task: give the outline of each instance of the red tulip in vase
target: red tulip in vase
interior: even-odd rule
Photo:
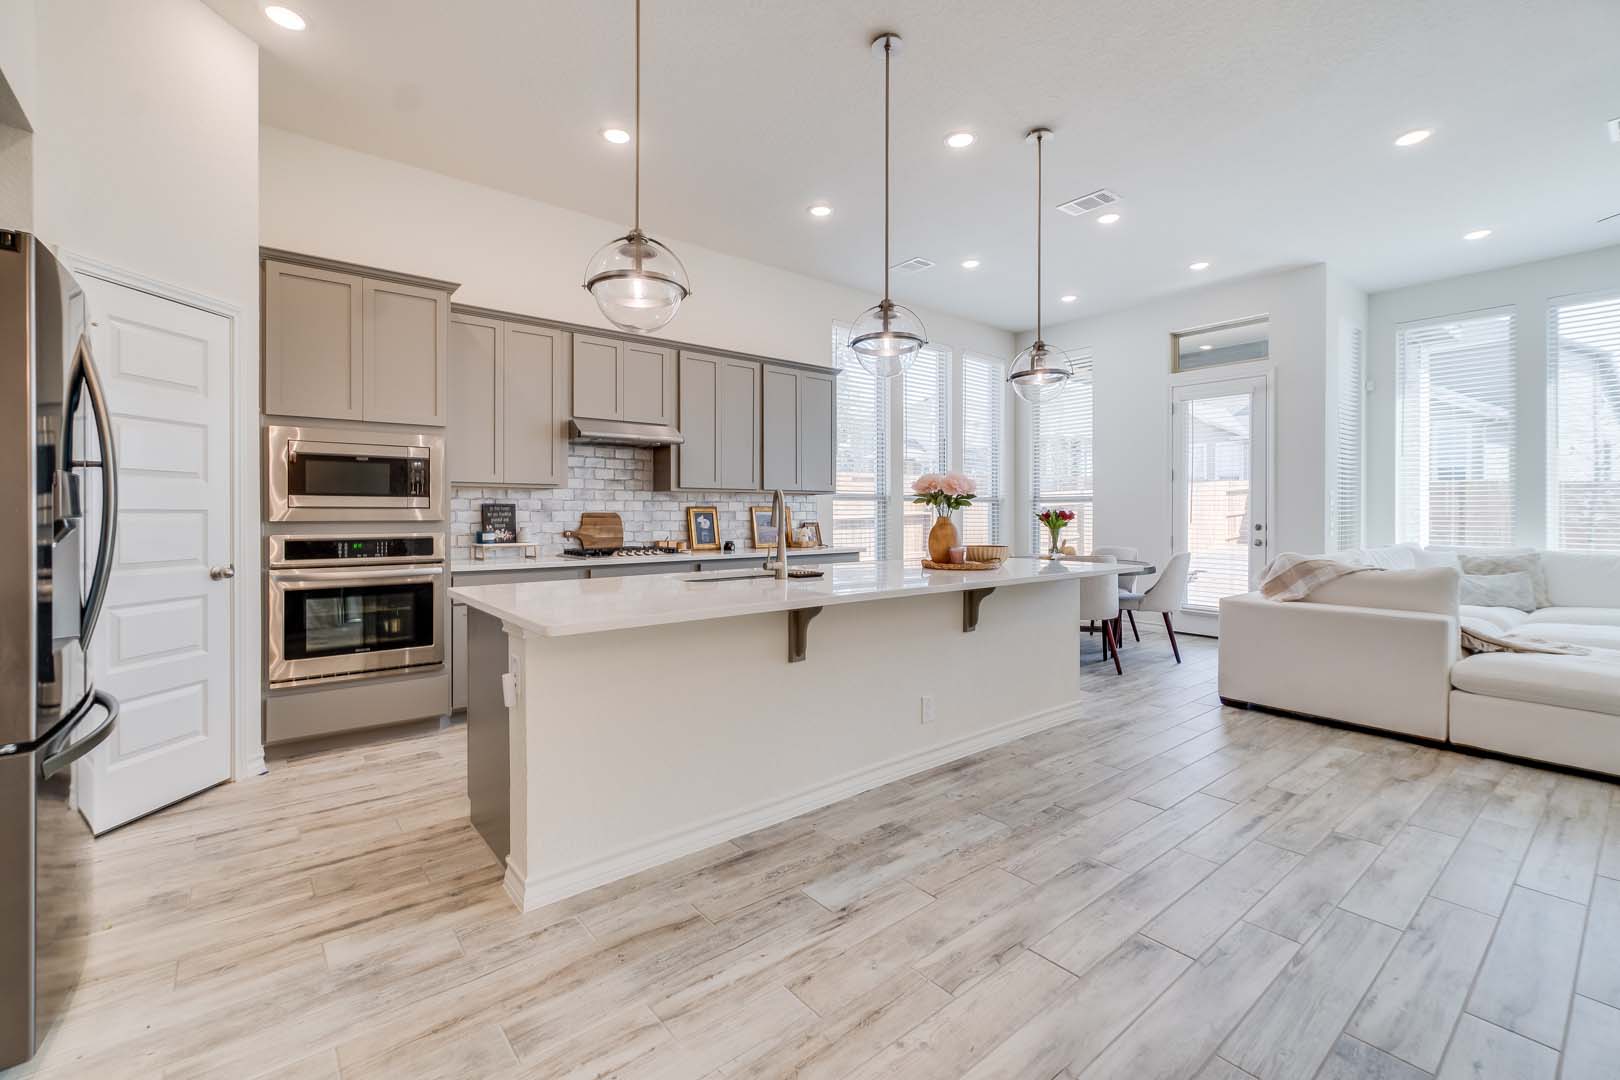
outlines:
[[[1037,513],[1037,519],[1047,530],[1050,536],[1050,550],[1048,558],[1056,559],[1062,556],[1061,534],[1068,524],[1075,520],[1076,515],[1073,511],[1050,508]]]

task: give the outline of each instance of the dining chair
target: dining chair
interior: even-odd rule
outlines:
[[[1134,561],[1139,559],[1138,548],[1125,546],[1095,546],[1093,550],[1093,554],[1113,557],[1117,561]],[[1139,574],[1122,570],[1119,576],[1119,589],[1122,599],[1134,591],[1134,583]],[[1127,610],[1125,614],[1129,619],[1135,641],[1140,641],[1133,613]],[[1122,641],[1122,629],[1120,635]]]
[[[1079,619],[1088,632],[1092,623],[1100,624],[1104,640],[1105,658],[1111,654],[1118,674],[1122,675],[1123,671],[1115,630],[1120,613],[1120,601],[1117,574],[1081,578]],[[1111,556],[1076,556],[1074,561],[1113,564],[1117,561]]]
[[[1177,664],[1181,662],[1178,645],[1172,621],[1172,613],[1181,609],[1185,605],[1190,559],[1190,552],[1180,552],[1172,555],[1153,585],[1142,593],[1122,593],[1119,602],[1124,611],[1161,612]]]

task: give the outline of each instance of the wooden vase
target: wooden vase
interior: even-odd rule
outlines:
[[[928,555],[930,560],[937,563],[944,563],[948,561],[950,550],[960,545],[957,528],[950,516],[938,516],[928,535]]]

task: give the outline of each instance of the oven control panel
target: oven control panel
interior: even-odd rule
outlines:
[[[336,566],[363,563],[421,563],[442,561],[444,557],[444,537],[439,534],[397,534],[380,536],[275,535],[269,538],[269,562],[272,567],[319,566]]]

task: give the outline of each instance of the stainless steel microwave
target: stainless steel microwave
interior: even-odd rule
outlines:
[[[266,427],[267,517],[269,521],[427,522],[448,520],[448,501],[444,462],[445,439],[439,435],[403,431],[276,426]]]

